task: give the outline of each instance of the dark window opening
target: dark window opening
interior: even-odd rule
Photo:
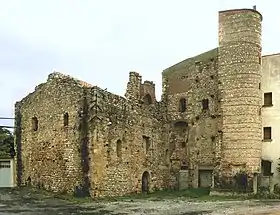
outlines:
[[[143,136],[143,146],[146,154],[147,154],[149,150],[151,145],[150,141],[150,137],[146,136]]]
[[[262,160],[261,163],[261,171],[264,177],[265,176],[271,176],[271,162],[266,160]]]
[[[261,89],[261,83],[259,83],[259,89]]]
[[[32,120],[32,127],[33,131],[37,131],[38,129],[38,121],[37,117],[33,117]]]
[[[271,127],[264,127],[263,130],[263,139],[266,140],[271,140],[272,138],[271,131]]]
[[[202,109],[204,110],[208,110],[209,108],[209,100],[207,99],[203,99],[202,102]]]
[[[185,98],[181,98],[179,102],[179,112],[185,112],[186,110],[186,99]]]
[[[182,142],[181,144],[183,149],[184,148],[186,147],[186,142]]]
[[[121,140],[118,140],[116,146],[117,157],[121,157],[122,155],[122,144]]]
[[[272,106],[272,92],[267,92],[269,93],[264,93],[264,106]]]
[[[261,66],[262,62],[262,57],[260,55],[259,59],[259,63]]]
[[[169,151],[170,150],[166,149],[165,154],[165,159],[166,163],[169,163],[170,159],[169,155]]]
[[[175,123],[174,124],[174,128],[176,132],[178,132],[179,135],[185,135],[185,134],[187,130],[188,126],[187,122],[183,121],[179,121]]]
[[[67,113],[65,113],[63,117],[64,121],[64,126],[68,126],[69,124],[69,114]]]
[[[153,104],[152,103],[152,99],[150,95],[151,94],[147,94],[143,97],[143,101],[145,105]]]
[[[210,75],[210,77],[213,81],[214,78],[214,75]]]

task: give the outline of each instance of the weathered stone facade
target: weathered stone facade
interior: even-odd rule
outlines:
[[[47,82],[37,87],[34,92],[16,104],[16,132],[18,185],[29,183],[55,191],[78,192],[89,193],[92,197],[101,196],[114,196],[137,192],[166,188],[177,188],[205,186],[213,186],[213,179],[215,175],[215,186],[229,183],[234,175],[240,170],[244,170],[250,175],[259,171],[261,158],[261,92],[259,88],[261,80],[261,26],[262,16],[256,10],[241,9],[219,12],[219,47],[197,56],[183,61],[163,71],[162,76],[162,100],[157,102],[155,96],[155,85],[148,81],[142,82],[141,76],[135,72],[130,72],[125,97],[121,97],[59,73],[50,74]]]
[[[261,81],[261,27],[262,15],[253,10],[232,10],[228,11],[220,12],[219,17],[219,63],[218,76],[220,81],[219,88],[221,95],[222,126],[223,138],[222,142],[223,148],[223,154],[221,158],[221,169],[220,174],[232,176],[233,172],[237,172],[241,169],[245,169],[251,176],[255,173],[259,172],[261,157],[261,150],[262,146],[261,141],[262,132],[261,127],[261,116],[260,112],[261,106],[261,91],[259,88]]]

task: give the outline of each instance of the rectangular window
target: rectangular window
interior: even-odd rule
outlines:
[[[264,127],[263,130],[263,140],[270,141],[272,138],[271,131],[271,127]]]
[[[207,99],[203,99],[202,102],[202,109],[204,110],[208,110],[209,108],[209,100]]]
[[[261,165],[261,171],[264,177],[265,176],[271,176],[271,162],[266,160],[262,160]]]
[[[267,92],[269,93],[264,93],[264,105],[262,106],[272,106],[272,92]]]

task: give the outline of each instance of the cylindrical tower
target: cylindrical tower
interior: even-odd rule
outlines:
[[[233,177],[240,169],[244,170],[250,175],[255,172],[258,172],[260,167],[262,142],[261,139],[262,134],[260,110],[261,104],[261,93],[259,87],[261,80],[261,29],[262,15],[254,9],[239,9],[237,10],[229,10],[219,12],[219,68],[218,72],[219,82],[219,87],[221,95],[221,111],[222,115],[221,122],[222,133],[221,158],[219,168],[219,172],[226,177]]]

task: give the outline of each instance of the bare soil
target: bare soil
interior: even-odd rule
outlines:
[[[231,214],[238,215],[246,214],[247,215],[280,215],[280,200],[238,200],[226,201],[220,200],[212,201],[193,200],[180,197],[164,199],[165,198],[157,199],[137,199],[129,198],[112,201],[104,200],[99,202],[79,199],[79,200],[72,199],[64,200],[48,193],[36,190],[32,190],[27,188],[22,188],[20,189],[0,189],[0,215],[13,215],[17,214],[24,215],[69,215],[73,214],[86,215],[138,215],[142,215],[146,214],[153,215],[198,215],[202,214],[221,215]]]

